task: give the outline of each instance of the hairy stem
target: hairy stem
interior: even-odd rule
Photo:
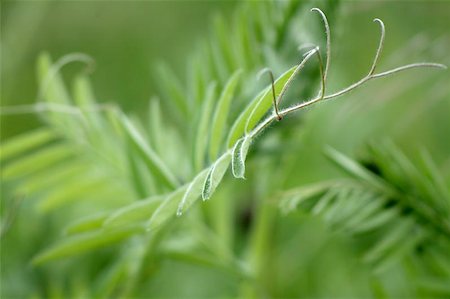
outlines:
[[[385,28],[384,23],[379,19],[377,18],[373,21],[379,23],[381,28],[381,34],[379,43],[374,60],[371,68],[368,74],[368,76],[372,75],[375,71],[378,62],[379,56],[380,56],[384,45],[385,33]]]
[[[445,69],[447,68],[445,65],[436,63],[414,63],[389,70],[381,73],[368,75],[363,78],[357,82],[335,93],[324,96],[318,96],[305,102],[300,103],[288,108],[279,111],[280,116],[285,116],[288,114],[319,102],[321,101],[333,99],[345,94],[361,86],[368,81],[386,76],[402,71],[413,68],[430,67]],[[272,122],[276,119],[276,116],[272,115],[264,120],[250,132],[247,134],[251,136],[249,137],[254,137],[259,133]]]
[[[312,8],[311,11],[315,11],[319,13],[321,16],[324,23],[326,36],[326,63],[324,72],[323,77],[323,81],[326,82],[327,77],[331,59],[331,36],[329,24],[325,14],[319,9],[317,8]]]

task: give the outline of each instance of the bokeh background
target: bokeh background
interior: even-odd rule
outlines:
[[[212,35],[211,23],[219,14],[232,23],[234,10],[240,5],[238,1],[6,1],[1,1],[1,108],[33,104],[37,96],[36,62],[39,54],[46,50],[54,60],[68,53],[83,52],[95,59],[95,69],[90,77],[97,99],[104,103],[115,103],[127,113],[139,115],[144,120],[150,98],[159,92],[157,66],[162,62],[170,66],[183,83],[187,81],[190,67],[189,55],[200,48],[200,43]],[[324,144],[330,144],[344,151],[358,154],[363,144],[370,140],[392,138],[407,154],[413,154],[422,147],[428,150],[442,173],[446,185],[450,187],[450,71],[417,70],[372,82],[347,96],[345,100],[328,103],[307,111],[279,126],[285,128],[294,122],[300,123],[287,136],[283,151],[296,158],[289,169],[284,167],[287,179],[282,186],[289,188],[335,176],[339,173],[321,155]],[[377,17],[383,19],[387,30],[385,48],[378,69],[383,70],[412,62],[431,61],[450,65],[450,1],[340,1],[332,21],[332,64],[330,74],[330,90],[336,90],[357,80],[367,73],[378,43],[379,27],[371,21]],[[354,259],[353,242],[335,235],[318,219],[295,214],[288,216],[278,223],[280,232],[276,241],[286,245],[277,258],[274,268],[281,273],[275,282],[282,295],[296,297],[298,288],[309,296],[326,297],[332,295],[345,297],[349,294],[371,297],[378,286],[371,285],[370,270]],[[2,238],[2,291],[6,299],[36,294],[36,286],[45,285],[65,266],[33,269],[29,264],[30,259],[45,246],[46,240],[39,238],[48,227],[50,236],[58,236],[62,219],[43,221],[46,215],[33,218],[33,223],[46,223],[41,226],[36,225],[36,234],[27,227],[26,217],[18,218],[17,225],[8,236],[8,243]],[[153,294],[157,297],[176,297],[186,293],[192,297],[221,294],[236,295],[238,281],[200,268],[169,262],[162,269],[161,274],[141,289],[139,294]],[[1,142],[42,125],[39,114],[2,114],[0,120]],[[387,273],[383,282],[391,288],[391,295],[408,295],[411,287],[400,271]],[[229,194],[243,192],[237,200],[245,199],[247,186],[259,185],[258,179],[250,175],[246,185],[230,179],[217,200],[226,201]],[[78,62],[64,67],[62,74],[67,83],[86,66]],[[273,136],[268,133],[267,144],[261,142],[260,151],[266,146],[271,150]],[[301,131],[302,144],[288,140]],[[312,1],[305,5],[321,7],[326,2]],[[261,166],[267,157],[273,160],[274,154],[263,155]],[[298,252],[298,244],[309,244]],[[55,297],[65,297],[53,289]],[[107,262],[100,260],[98,268]],[[95,256],[87,261],[95,263]]]
[[[210,20],[214,14],[230,14],[235,2],[229,1],[68,1],[2,1],[1,8],[2,60],[2,106],[34,103],[37,94],[36,71],[36,59],[41,52],[48,51],[54,59],[73,52],[85,53],[95,58],[96,66],[92,78],[98,97],[102,101],[119,102],[124,109],[137,111],[147,105],[149,98],[156,91],[153,68],[156,63],[163,61],[183,77],[185,71],[187,54],[194,51],[198,42],[208,31]],[[5,117],[2,121],[1,134],[6,138],[37,124],[36,118],[28,116]],[[77,64],[68,66],[64,74],[68,78],[83,67]]]
[[[137,111],[147,105],[150,96],[156,93],[154,65],[162,61],[168,64],[181,78],[185,78],[188,54],[196,50],[196,43],[205,38],[211,26],[211,21],[217,13],[230,18],[237,1],[48,1],[14,1],[6,0],[1,2],[1,106],[17,105],[33,103],[37,96],[36,61],[39,52],[48,51],[54,59],[73,52],[83,52],[93,57],[97,64],[91,78],[99,101],[117,102],[127,111]],[[447,31],[449,15],[448,1],[341,1],[339,25],[333,28],[336,49],[334,60],[346,72],[339,72],[338,78],[356,79],[366,68],[377,42],[376,38],[366,38],[378,34],[378,28],[369,21],[379,16],[385,21],[388,31],[385,53],[397,52],[397,56],[391,60],[401,64],[411,58],[427,59],[445,62],[446,47],[449,43]],[[37,125],[36,116],[2,116],[1,135],[6,138]],[[69,77],[83,66],[74,64],[67,66],[63,76]]]

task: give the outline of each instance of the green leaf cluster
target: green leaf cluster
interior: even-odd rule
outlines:
[[[188,59],[187,79],[183,82],[166,66],[161,63],[156,72],[160,88],[159,95],[151,98],[145,118],[126,114],[113,104],[99,104],[86,73],[79,74],[68,89],[60,71],[66,62],[79,59],[75,56],[62,58],[54,63],[47,53],[38,58],[39,104],[43,127],[2,142],[0,150],[2,193],[10,199],[2,208],[1,236],[15,246],[24,239],[30,244],[28,251],[19,253],[32,266],[29,293],[41,297],[75,297],[81,294],[94,298],[127,297],[308,297],[335,296],[385,298],[399,296],[424,297],[449,295],[450,259],[450,200],[448,178],[424,149],[418,158],[411,157],[390,141],[374,142],[364,148],[345,133],[365,135],[357,121],[350,119],[357,106],[353,100],[339,108],[321,108],[310,117],[285,118],[259,140],[258,125],[273,114],[272,87],[256,80],[255,73],[269,64],[278,75],[273,87],[277,96],[294,79],[298,65],[297,43],[324,30],[320,21],[299,29],[306,11],[304,1],[250,2],[238,6],[231,25],[221,17],[214,18],[212,35]],[[301,88],[288,92],[291,99],[310,97],[321,83],[316,71],[305,67]],[[326,162],[318,152],[328,143],[367,149],[364,158],[358,161],[330,147],[326,148]],[[337,6],[334,0],[323,5],[328,15],[334,16]],[[397,121],[397,116],[380,118],[373,114],[374,123]],[[18,270],[24,263],[18,259],[7,266]],[[403,289],[392,286],[390,276],[394,276]],[[348,127],[329,115],[347,119]],[[339,129],[338,142],[328,136]],[[333,174],[330,161],[343,172]],[[370,118],[361,113],[361,123]]]

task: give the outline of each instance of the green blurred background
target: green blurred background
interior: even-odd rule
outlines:
[[[35,64],[38,54],[47,50],[54,59],[73,52],[83,52],[93,57],[96,62],[95,70],[91,77],[98,99],[104,102],[116,102],[127,111],[137,111],[147,105],[149,99],[156,91],[153,68],[156,62],[164,61],[185,81],[188,54],[196,50],[198,41],[205,39],[214,15],[221,14],[231,19],[233,9],[238,2],[233,1],[7,1],[1,1],[1,106],[7,106],[34,103],[37,91]],[[432,61],[448,60],[448,35],[448,28],[450,16],[449,1],[342,1],[338,20],[339,25],[333,28],[334,54],[333,61],[346,71],[338,73],[337,85],[356,79],[364,72],[376,46],[377,38],[366,38],[378,35],[378,28],[370,22],[375,17],[380,17],[385,21],[388,31],[385,54],[399,50],[394,61],[398,64],[425,57]],[[6,138],[37,125],[36,118],[30,115],[1,116],[1,138]],[[76,63],[65,67],[63,74],[68,78],[83,67]],[[405,52],[400,49],[415,39],[416,43]],[[317,1],[310,6],[321,6]]]
[[[189,54],[199,48],[199,41],[206,39],[215,14],[220,14],[230,21],[238,1],[1,1],[1,107],[34,103],[37,93],[36,58],[43,51],[48,51],[54,59],[73,52],[83,52],[93,57],[97,64],[91,78],[97,98],[102,102],[115,102],[127,112],[138,113],[147,109],[149,99],[157,90],[154,68],[161,60],[171,66],[182,81],[186,81]],[[392,137],[407,151],[423,145],[431,152],[450,184],[450,137],[450,111],[449,72],[435,72],[428,70],[414,70],[408,73],[373,82],[348,96],[346,101],[325,104],[304,114],[307,124],[303,137],[306,145],[295,144],[291,149],[287,146],[285,151],[301,151],[295,165],[301,165],[303,169],[289,169],[285,187],[294,187],[299,183],[313,182],[333,175],[320,153],[325,142],[349,151],[355,151],[369,138]],[[450,20],[450,1],[342,1],[332,25],[333,58],[329,83],[332,91],[360,79],[367,72],[378,42],[379,28],[371,20],[376,17],[383,19],[387,28],[385,48],[378,70],[384,70],[408,63],[424,60],[450,64]],[[277,241],[286,246],[277,258],[276,265],[281,274],[277,282],[280,289],[295,290],[298,282],[305,292],[325,297],[334,292],[353,289],[358,295],[367,292],[368,270],[353,260],[352,242],[331,234],[326,226],[314,219],[304,219],[297,215],[290,215],[281,221]],[[196,289],[191,292],[195,297],[199,284],[203,284],[203,295],[216,292],[214,284],[224,277],[211,275],[207,270],[177,264],[177,272],[172,274],[170,261],[163,269],[159,279],[151,282],[142,293],[158,294],[158,289],[162,289],[160,296],[177,296],[176,290],[169,285],[163,288],[157,284],[174,280],[182,290]],[[39,117],[31,114],[21,115],[1,115],[0,133],[2,141],[39,125]],[[62,72],[67,83],[85,66],[78,63],[67,65]],[[242,182],[232,182],[225,189],[223,194],[228,194],[246,189]],[[23,257],[19,253],[22,249],[27,257],[34,255],[36,250],[21,245],[16,256],[10,255],[11,259]],[[20,290],[26,295],[26,282],[16,281],[10,290]],[[234,289],[238,283],[225,281],[223,289]],[[393,279],[392,283],[399,289],[408,282]],[[299,268],[290,268],[293,256],[297,257],[296,264]],[[308,6],[321,6],[321,1],[312,1]],[[12,277],[20,277],[22,273],[6,273]],[[14,246],[20,247],[21,240],[15,240]],[[199,283],[196,277],[210,279]],[[26,224],[21,221],[21,229],[27,230]],[[309,244],[299,250],[297,244]],[[334,271],[326,271],[331,263]],[[395,277],[397,273],[391,273],[386,278]],[[216,200],[228,200],[222,195]],[[39,270],[32,273],[39,277]],[[28,261],[19,261],[26,266]]]
[[[137,111],[146,106],[155,89],[152,69],[155,62],[164,61],[182,76],[186,65],[187,54],[195,50],[197,41],[208,32],[211,16],[218,13],[229,15],[236,2],[228,1],[45,1],[1,1],[1,76],[2,80],[1,97],[2,106],[34,103],[37,94],[36,71],[36,60],[40,52],[48,51],[54,59],[73,52],[86,53],[95,59],[96,65],[92,80],[99,101],[117,102],[127,111]],[[35,117],[25,116],[2,117],[1,135],[6,138],[37,124]],[[67,67],[63,73],[69,79],[72,74],[85,66],[76,63]]]

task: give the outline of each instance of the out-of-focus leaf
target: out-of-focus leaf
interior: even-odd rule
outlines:
[[[327,157],[333,162],[352,176],[357,179],[363,180],[372,186],[385,194],[392,194],[391,188],[383,181],[378,177],[374,175],[355,161],[341,153],[330,147],[328,147],[325,152]]]
[[[304,186],[283,192],[282,196],[282,200],[280,204],[280,207],[284,213],[290,212],[296,208],[301,203],[316,197],[324,194],[329,188],[335,184],[335,182],[321,182],[305,186]]]
[[[338,210],[340,211],[333,216],[333,223],[341,228],[345,228],[346,224],[350,221],[356,216],[363,211],[364,208],[370,204],[372,199],[374,198],[374,194],[370,192],[366,192],[362,190],[356,190],[358,191],[353,191],[349,197],[342,198],[344,205]],[[360,225],[355,225],[352,227],[358,228]]]
[[[421,153],[422,161],[424,165],[424,170],[425,172],[433,183],[434,189],[439,197],[443,198],[440,202],[444,207],[443,212],[448,215],[450,212],[450,193],[449,186],[447,186],[444,180],[444,176],[440,172],[433,160],[429,152],[422,149]]]
[[[232,70],[228,70],[227,66],[221,54],[221,49],[219,45],[215,43],[210,42],[208,45],[210,62],[212,63],[212,67],[213,67],[216,75],[215,76],[219,81],[220,82],[225,82],[227,79],[229,75]]]
[[[101,276],[99,278],[98,285],[94,293],[96,295],[93,297],[104,299],[113,297],[114,292],[118,287],[123,279],[125,279],[126,273],[126,263],[124,259],[119,259],[111,266],[102,271]]]
[[[216,17],[213,21],[214,31],[218,41],[218,45],[221,53],[222,59],[227,70],[231,72],[238,67],[237,62],[235,58],[236,56],[234,52],[234,47],[235,45],[231,43],[230,36],[230,28],[229,24],[226,24],[224,19],[220,17]]]
[[[399,219],[396,223],[386,236],[385,236],[372,248],[365,254],[364,259],[367,262],[373,263],[381,259],[384,254],[389,250],[395,246],[399,244],[407,238],[409,237],[409,233],[414,225],[411,219]]]
[[[392,208],[385,211],[381,210],[380,210],[374,215],[370,217],[366,218],[364,222],[359,224],[353,231],[355,233],[362,233],[379,228],[380,227],[387,224],[387,223],[396,219],[400,216],[398,210],[394,208]]]
[[[103,212],[80,219],[66,227],[65,231],[67,235],[70,235],[82,233],[95,230],[102,228],[103,224],[103,223],[107,217],[108,217],[109,213]]]
[[[138,223],[149,219],[153,214],[158,207],[167,196],[155,196],[148,199],[140,200],[136,202],[119,209],[111,214],[105,219],[104,226],[109,228],[110,227],[118,227],[126,225]]]
[[[65,87],[61,76],[58,71],[54,69],[54,66],[48,53],[44,53],[39,56],[38,61],[38,76],[40,84],[40,91],[42,92],[41,96],[42,95],[46,101],[55,103],[68,104],[70,103],[70,98],[68,93]]]
[[[23,177],[30,174],[47,168],[72,156],[74,152],[73,148],[69,148],[66,144],[56,144],[44,148],[36,152],[30,154],[20,159],[7,164],[3,169],[1,173],[4,179],[10,179],[19,177]]]
[[[385,270],[399,261],[405,255],[409,252],[413,250],[419,242],[423,241],[425,236],[423,230],[418,230],[411,233],[405,241],[399,242],[394,246],[392,246],[391,250],[385,254],[385,255],[376,265],[374,272],[377,273],[381,273]]]
[[[206,97],[206,90],[208,81],[211,77],[206,77],[204,73],[204,57],[192,56],[190,60],[188,61],[187,76],[190,98],[190,99],[195,105],[190,105],[191,111],[197,105],[200,105]]]
[[[55,139],[56,136],[52,130],[47,128],[41,128],[24,133],[7,140],[0,145],[0,160],[3,161],[7,160],[22,153],[29,151],[35,148],[46,144],[51,141]]]
[[[105,180],[101,178],[93,176],[86,176],[82,178],[74,178],[74,180],[67,181],[64,186],[58,186],[55,188],[51,189],[50,193],[39,203],[38,207],[40,211],[46,213],[54,210],[60,207],[76,201],[102,197],[106,195],[115,196],[119,195],[117,186],[111,186],[111,182]]]
[[[434,294],[442,294],[443,298],[450,297],[450,286],[449,279],[447,278],[440,278],[426,277],[418,280],[417,286],[421,289],[431,293]]]
[[[149,221],[146,222],[146,230],[151,231],[157,229],[169,219],[174,216],[175,216],[180,202],[182,198],[188,187],[188,185],[184,185],[168,195],[158,207],[153,214]]]
[[[154,182],[151,176],[148,172],[147,168],[141,170],[141,161],[132,149],[128,149],[127,155],[128,159],[128,167],[130,175],[130,182],[133,187],[136,194],[140,198],[145,198],[149,194],[150,190],[149,186],[153,186]],[[143,172],[147,170],[147,174]]]
[[[74,87],[74,101],[79,107],[84,108],[92,108],[96,106],[97,104],[95,101],[95,97],[89,80],[86,76],[82,75],[75,78]]]
[[[161,90],[167,101],[163,101],[169,103],[170,107],[176,109],[176,113],[178,113],[181,117],[185,118],[189,113],[188,100],[178,79],[168,66],[164,64],[158,65],[157,75],[161,86]]]
[[[338,189],[331,189],[325,193],[315,205],[311,211],[313,215],[318,215],[322,213],[331,205],[333,200],[338,195],[340,190]]]
[[[160,156],[164,150],[164,143],[162,142],[164,139],[161,128],[165,126],[163,121],[163,117],[160,105],[160,100],[157,98],[151,98],[149,105],[148,121],[150,140],[155,150]]]
[[[237,28],[236,33],[238,36],[236,44],[239,50],[240,58],[239,63],[240,61],[240,66],[244,65],[250,67],[254,65],[258,65],[259,55],[258,51],[254,51],[256,44],[252,38],[254,37],[249,33],[248,26],[248,19],[245,15],[246,12],[242,9],[237,16],[236,14]]]
[[[216,160],[223,141],[223,137],[226,131],[226,125],[231,105],[232,100],[234,96],[235,90],[238,84],[242,71],[238,70],[232,75],[223,89],[216,107],[211,127],[209,154],[211,161]]]
[[[207,91],[206,98],[203,102],[198,125],[196,132],[196,136],[194,146],[194,168],[197,173],[199,171],[205,166],[206,150],[208,142],[208,133],[211,126],[211,117],[214,104],[216,84],[214,83],[209,86]]]
[[[364,224],[367,218],[381,211],[385,203],[385,199],[386,198],[374,195],[370,195],[368,203],[361,208],[356,214],[352,215],[352,217],[348,219],[344,225],[345,229],[351,231],[356,230]]]
[[[165,164],[159,157],[147,144],[144,140],[143,137],[128,119],[123,115],[120,122],[126,134],[130,141],[136,149],[137,153],[139,153],[149,169],[155,177],[157,177],[160,182],[166,186],[172,189],[178,185],[177,179],[175,177]]]
[[[112,230],[103,230],[81,234],[66,238],[55,244],[38,255],[33,259],[32,264],[39,265],[52,260],[74,256],[94,249],[107,246],[116,243],[137,233],[143,233],[143,228],[139,226],[134,227],[124,227]]]

